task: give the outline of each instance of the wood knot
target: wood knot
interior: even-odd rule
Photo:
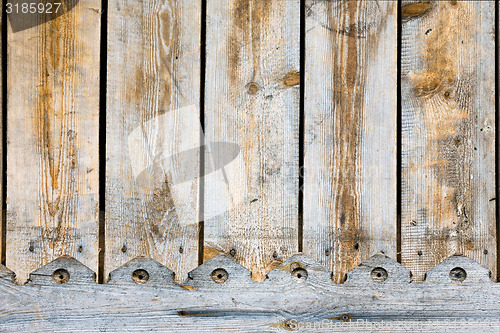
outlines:
[[[248,92],[250,95],[254,95],[258,92],[259,88],[258,84],[254,82],[251,82],[248,86]]]
[[[431,5],[430,1],[423,1],[421,2],[412,4],[404,6],[401,9],[401,14],[403,18],[407,18],[409,19],[418,17],[424,14],[429,10]]]

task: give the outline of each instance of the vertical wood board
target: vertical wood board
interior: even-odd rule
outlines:
[[[454,254],[466,255],[496,273],[495,157],[495,1],[450,1],[418,2],[404,1],[402,9],[402,57],[401,61],[402,107],[402,263],[412,271],[416,280],[421,280],[427,270],[448,256]]]
[[[7,234],[6,265],[17,274],[18,283],[26,281],[29,273],[61,255],[71,255],[96,272],[98,263],[98,209],[99,167],[98,158],[99,118],[99,80],[100,0],[82,0],[75,7],[53,20],[14,33],[11,25],[5,26],[8,30],[7,135]]]
[[[114,0],[109,2],[108,32],[107,119],[106,136],[106,239],[105,274],[137,256],[148,256],[164,264],[176,273],[176,281],[187,279],[187,273],[196,267],[198,262],[198,203],[199,147],[201,127],[199,118],[200,74],[200,39],[201,1],[175,0],[140,1]]]
[[[298,250],[298,218],[299,84],[300,4],[298,0],[278,0],[268,1],[246,0],[207,1],[207,47],[205,103],[205,139],[209,148],[205,158],[205,169],[214,171],[205,175],[204,206],[205,260],[219,253],[226,253],[252,271],[254,280],[263,280],[267,272]],[[236,152],[227,163],[220,163],[228,153],[223,148],[234,144]]]
[[[375,253],[381,252],[391,257],[396,258],[396,183],[396,127],[397,107],[396,103],[397,81],[397,1],[326,1],[310,0],[306,2],[305,99],[304,200],[304,252],[333,271],[333,280],[340,283],[348,271]]]

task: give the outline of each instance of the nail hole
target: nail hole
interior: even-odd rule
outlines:
[[[277,259],[278,258],[278,254],[275,250],[275,253],[274,251],[272,255],[274,259]]]
[[[54,280],[55,281],[59,284],[64,284],[68,282],[70,278],[69,272],[65,269],[57,269],[57,270],[53,272],[52,276]]]
[[[462,282],[466,279],[467,275],[465,270],[464,269],[459,267],[454,267],[450,272],[450,276],[451,280],[458,282]]]
[[[211,274],[211,276],[214,282],[219,283],[219,284],[222,283],[226,282],[228,279],[228,275],[227,271],[221,268],[217,268],[219,269],[215,269]]]
[[[34,251],[34,246],[30,245],[29,247],[29,251],[32,252]]]
[[[359,243],[355,243],[354,245],[354,249],[357,250],[359,249]]]
[[[126,246],[123,246],[121,249],[121,250],[124,254],[127,250]]]
[[[423,252],[420,250],[416,253],[420,256],[422,256]]]
[[[78,251],[80,254],[83,250],[83,247],[81,246],[79,246]]]
[[[146,283],[149,279],[149,274],[146,270],[140,269],[136,270],[132,273],[132,278],[134,282],[138,284],[142,284]]]
[[[371,277],[373,281],[378,282],[383,282],[388,279],[388,274],[386,270],[384,268],[378,267],[376,268],[374,268],[371,272]]]
[[[233,258],[236,254],[236,250],[235,249],[231,249],[229,253]]]
[[[305,282],[306,281],[308,277],[308,273],[305,269],[301,268],[295,268],[291,273],[292,277],[296,282],[301,283]]]
[[[183,253],[183,249],[181,246],[179,249],[179,253]]]

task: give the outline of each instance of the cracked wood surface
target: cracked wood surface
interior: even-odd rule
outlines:
[[[331,2],[311,0],[306,2],[305,98],[304,217],[304,252],[334,271],[334,281],[341,282],[347,271],[375,253],[381,252],[396,259],[396,148],[397,16],[397,1],[343,1]]]
[[[26,282],[29,272],[62,255],[72,255],[96,272],[98,263],[98,207],[99,169],[98,156],[99,124],[100,0],[88,0],[80,2],[69,11],[51,21],[14,33],[10,24],[4,24],[2,28],[7,29],[8,56],[7,63],[7,170],[7,225],[6,264],[15,271],[19,282]]]
[[[461,254],[469,256],[489,269],[496,275],[497,254],[495,216],[495,65],[495,1],[452,1],[418,2],[404,1],[402,9],[402,48],[401,71],[402,97],[402,166],[401,223],[402,263],[412,270],[416,279],[423,279],[425,271],[451,254]]]

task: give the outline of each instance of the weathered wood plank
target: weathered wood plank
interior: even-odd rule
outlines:
[[[205,177],[204,215],[205,260],[219,252],[229,254],[252,271],[254,280],[263,280],[268,271],[298,250],[297,226],[298,222],[299,68],[300,5],[298,0],[277,0],[269,1],[247,0],[207,1],[207,56],[205,118],[205,137],[208,144],[215,142],[227,142],[238,146],[239,154],[231,163]],[[205,168],[220,164],[219,159],[224,156],[223,145],[211,145],[207,154]]]
[[[381,252],[391,257],[396,258],[396,125],[397,107],[396,103],[397,83],[397,1],[330,1],[308,0],[306,4],[305,116],[304,181],[304,253],[332,269],[336,283],[342,281],[347,271],[375,253]]]
[[[108,31],[107,121],[106,174],[106,241],[105,274],[135,257],[143,255],[151,257],[175,271],[177,281],[183,280],[198,262],[198,188],[200,128],[199,109],[201,1],[138,1],[114,0],[109,2]]]
[[[7,332],[82,332],[143,332],[210,332],[219,331],[242,332],[372,332],[380,330],[394,332],[498,332],[500,328],[500,284],[490,281],[487,270],[466,257],[451,257],[428,272],[429,282],[410,283],[410,271],[391,259],[381,255],[374,256],[348,273],[347,282],[339,286],[331,281],[331,272],[313,260],[299,254],[269,273],[269,278],[261,284],[251,280],[249,271],[224,256],[215,257],[193,271],[187,284],[181,288],[171,280],[171,271],[147,258],[135,260],[113,272],[111,282],[105,286],[92,283],[92,271],[68,257],[57,260],[33,273],[31,284],[17,287],[8,279],[12,277],[0,264],[0,292],[4,300],[0,304],[0,317],[1,329]],[[69,273],[69,281],[60,285],[52,278],[54,270],[63,268]],[[467,276],[463,282],[453,281],[450,271],[457,266],[465,269]],[[213,274],[214,269],[222,269],[229,275],[223,283]],[[387,278],[384,282],[372,275],[373,269],[386,271]],[[137,270],[141,270],[142,279],[137,281]]]
[[[414,274],[414,279],[421,280],[428,269],[451,254],[465,254],[489,269],[496,275],[495,206],[495,23],[495,1],[456,1],[414,2],[404,1],[402,9],[402,58],[401,62],[402,110],[402,261]]]
[[[6,265],[17,273],[18,282],[24,282],[31,271],[62,255],[71,255],[96,272],[98,263],[98,182],[99,166],[98,162],[99,68],[100,13],[101,3],[97,0],[82,0],[74,8],[55,19],[18,32],[8,27],[7,159],[7,234]],[[70,0],[66,5],[73,7]]]
[[[3,126],[4,122],[3,118],[4,116],[2,110],[0,120],[1,123],[0,128],[0,176],[0,198],[4,199],[3,185],[4,176],[5,169],[4,171],[5,152],[3,148],[3,134],[6,129]],[[2,202],[2,207],[0,210],[0,263],[5,263],[5,251],[6,245],[4,236],[6,232],[4,222],[4,208]],[[4,96],[3,95],[3,68],[0,64],[0,78],[2,78],[0,82],[0,105],[3,111]],[[6,21],[4,23],[0,14],[0,34],[6,27]],[[4,64],[3,63],[3,52],[0,56],[0,63]],[[3,8],[3,0],[0,0],[0,7]],[[0,50],[2,50],[2,40],[0,40]]]

